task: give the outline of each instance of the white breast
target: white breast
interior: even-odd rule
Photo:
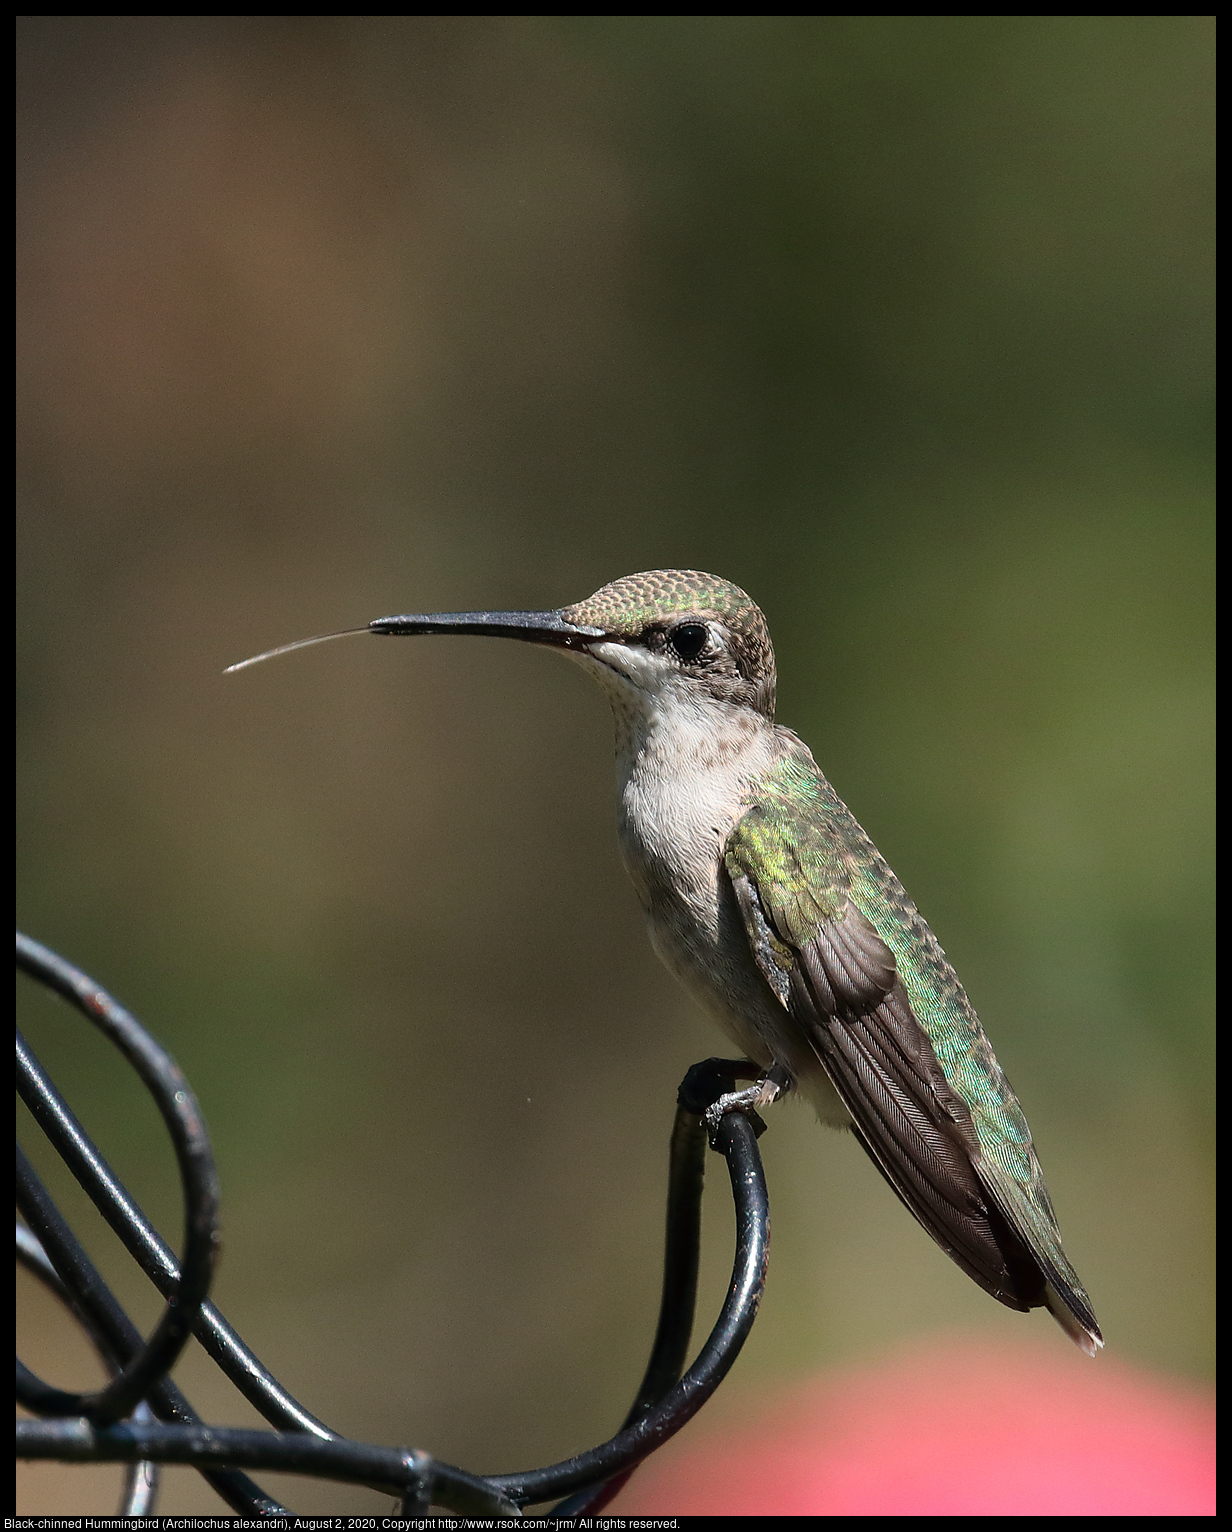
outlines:
[[[617,763],[620,799],[619,832],[629,870],[649,910],[669,889],[684,899],[699,927],[713,939],[718,939],[718,871],[726,840],[747,806],[750,783],[769,768],[772,735],[743,713],[725,716],[714,709],[675,700],[650,709],[618,738]]]
[[[721,872],[724,847],[737,820],[747,808],[750,785],[770,767],[774,740],[771,730],[754,717],[673,699],[622,722],[618,732],[619,836],[626,865],[646,911],[652,944],[665,964],[747,1054],[768,1065],[777,1054],[769,1034],[782,1028],[785,1018],[754,963],[729,887]]]
[[[771,724],[753,712],[694,696],[655,673],[653,661],[635,648],[603,644],[576,656],[604,687],[612,703],[617,726],[618,830],[624,860],[645,910],[653,946],[667,968],[692,993],[744,1055],[763,1066],[785,1063],[826,1122],[842,1123],[849,1120],[813,1051],[757,967],[731,887],[721,872],[726,841],[751,800],[752,788],[773,768],[780,747]]]

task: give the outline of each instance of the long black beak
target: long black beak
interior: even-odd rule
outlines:
[[[380,618],[373,621],[366,627],[320,635],[283,645],[227,667],[226,673],[232,673],[285,653],[341,637],[367,633],[378,635],[405,636],[436,634],[466,634],[510,638],[576,649],[604,637],[604,629],[570,623],[556,611],[543,612],[476,612],[413,614]]]
[[[394,616],[374,620],[367,627],[374,634],[403,635],[454,633],[511,638],[526,641],[547,643],[568,648],[580,647],[604,636],[604,629],[570,623],[557,612],[490,611]]]

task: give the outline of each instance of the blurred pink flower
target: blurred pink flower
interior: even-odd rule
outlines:
[[[1093,1361],[1066,1350],[980,1341],[962,1336],[923,1344],[879,1362],[826,1373],[773,1398],[740,1429],[694,1427],[642,1470],[611,1508],[620,1513],[778,1515],[1180,1515],[1215,1514],[1214,1403],[1208,1393],[1130,1366],[1104,1353]]]

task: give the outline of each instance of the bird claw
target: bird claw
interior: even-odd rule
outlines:
[[[765,1126],[758,1115],[759,1110],[773,1103],[789,1086],[788,1081],[779,1077],[780,1072],[773,1069],[759,1080],[744,1089],[723,1094],[702,1115],[709,1138],[713,1141],[723,1117],[730,1112],[741,1112],[749,1117],[759,1137]]]
[[[741,1112],[755,1118],[758,1107],[762,1105],[762,1086],[758,1083],[741,1090],[726,1093],[718,1098],[706,1111],[703,1118],[708,1134],[712,1139],[717,1131],[723,1116],[730,1112]]]

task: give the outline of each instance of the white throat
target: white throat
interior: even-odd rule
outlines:
[[[615,714],[620,840],[629,871],[649,912],[672,893],[697,907],[694,913],[708,925],[713,920],[718,868],[729,833],[748,805],[750,788],[773,764],[775,748],[774,726],[750,709],[723,703],[694,687],[659,656],[640,647],[605,642],[575,656],[605,689]]]

